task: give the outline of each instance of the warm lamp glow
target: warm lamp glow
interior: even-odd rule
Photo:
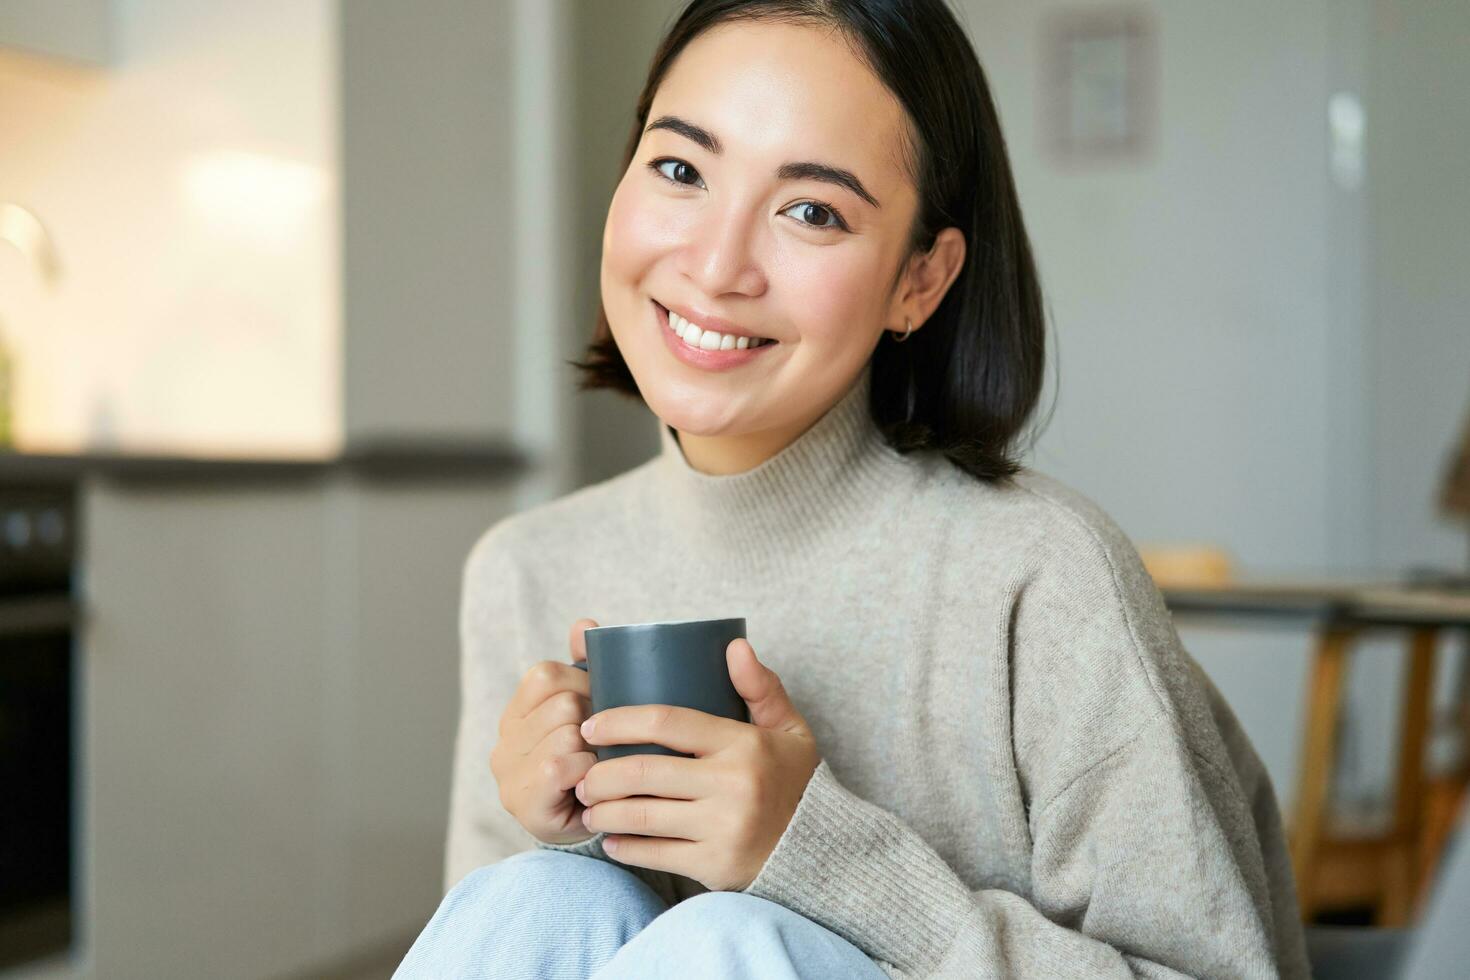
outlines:
[[[192,156],[184,165],[183,184],[188,204],[201,218],[220,230],[237,233],[269,249],[294,248],[310,216],[326,197],[329,179],[318,167],[256,153],[236,151],[218,151]]]

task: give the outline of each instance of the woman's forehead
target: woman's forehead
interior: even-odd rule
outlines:
[[[683,49],[661,82],[653,100],[649,121],[671,114],[699,125],[719,140],[723,157],[768,160],[819,160],[854,172],[881,202],[896,182],[905,183],[901,151],[906,116],[900,104],[843,37],[828,28],[769,22],[736,21],[706,31]]]

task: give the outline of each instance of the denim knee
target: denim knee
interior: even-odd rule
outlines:
[[[710,891],[688,898],[673,906],[659,918],[660,927],[708,931],[729,930],[745,935],[752,929],[773,929],[790,920],[807,922],[802,916],[775,902],[742,892]]]
[[[648,885],[623,868],[586,856],[537,848],[473,870],[449,891],[394,977],[449,977],[586,978],[667,907]]]
[[[705,892],[679,902],[659,916],[625,946],[596,977],[600,980],[646,980],[695,976],[734,980],[797,980],[808,977],[885,978],[886,974],[855,945],[778,903],[741,892]]]
[[[649,886],[627,870],[612,863],[583,855],[540,848],[521,852],[471,872],[449,894],[464,890],[461,900],[480,907],[500,905],[512,900],[518,913],[528,913],[535,909],[564,921],[584,916],[606,918],[609,914],[636,919],[640,928],[666,908]]]

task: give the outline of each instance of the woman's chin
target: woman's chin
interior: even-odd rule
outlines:
[[[740,434],[731,428],[738,428],[738,423],[723,415],[715,415],[708,411],[690,407],[682,398],[664,402],[654,399],[648,403],[662,423],[670,426],[682,433],[697,437],[726,436]]]
[[[680,433],[695,437],[706,437],[730,435],[719,425],[712,425],[704,418],[694,418],[678,413],[671,414],[660,414],[659,418],[664,424],[672,427]]]

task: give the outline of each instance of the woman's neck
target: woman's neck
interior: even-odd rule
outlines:
[[[778,453],[809,427],[808,423],[800,428],[762,432],[736,436],[699,436],[676,430],[679,445],[690,465],[700,472],[711,475],[730,475],[753,469]]]

